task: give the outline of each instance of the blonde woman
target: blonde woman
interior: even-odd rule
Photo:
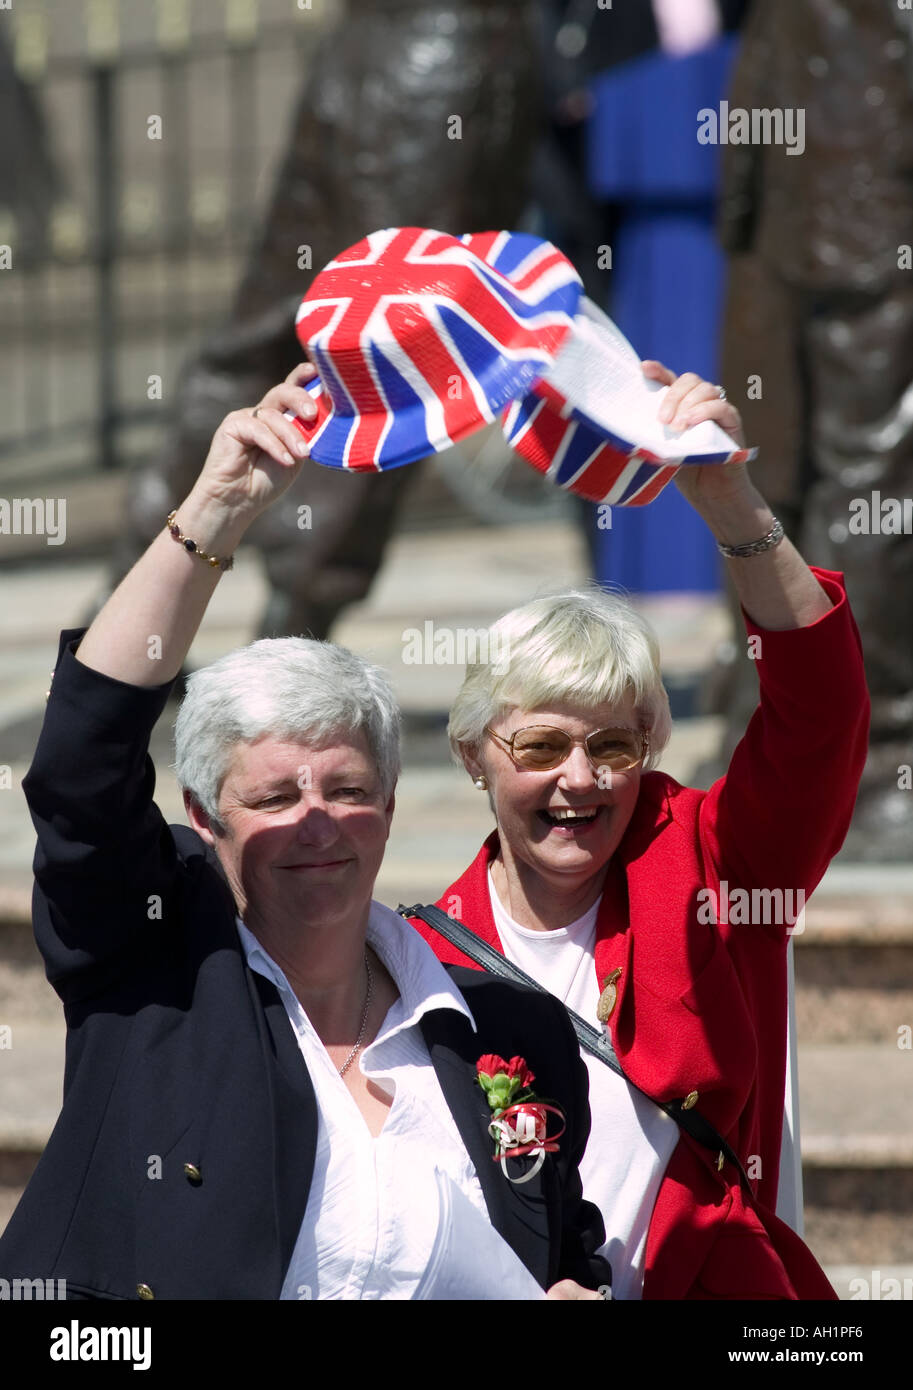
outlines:
[[[810,894],[845,837],[865,756],[869,708],[858,635],[839,574],[807,568],[741,466],[680,469],[675,480],[717,538],[739,592],[760,680],[760,703],[724,777],[708,791],[685,788],[657,768],[671,728],[656,639],[630,604],[595,589],[540,598],[503,616],[492,628],[488,647],[500,660],[469,667],[448,728],[454,753],[491,804],[497,826],[470,867],[441,895],[437,905],[597,1028],[605,1018],[625,1079],[586,1050],[594,1127],[581,1170],[585,1194],[603,1213],[616,1298],[815,1298],[835,1296],[809,1250],[775,1215],[786,1054],[786,947],[797,904]],[[669,385],[664,418],[679,426],[711,418],[738,438],[740,417],[715,386],[691,374],[677,378],[656,362],[647,373]],[[473,962],[423,921],[412,919],[444,962]],[[697,1116],[717,1140],[711,1144],[681,1127]]]

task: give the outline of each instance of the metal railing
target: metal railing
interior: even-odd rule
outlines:
[[[283,0],[280,22],[266,22],[260,0],[208,0],[208,10],[223,20],[217,31],[193,33],[191,0],[154,0],[154,39],[134,44],[122,21],[135,11],[132,1],[84,0],[83,51],[49,56],[50,17],[45,4],[0,17],[0,37],[9,53],[9,83],[19,111],[37,114],[37,122],[22,119],[5,156],[14,172],[0,196],[0,469],[27,467],[38,455],[52,468],[77,456],[109,470],[119,463],[124,428],[162,426],[161,394],[171,391],[177,367],[190,343],[228,308],[243,256],[269,186],[265,170],[276,154],[322,22],[309,5]],[[29,197],[29,169],[55,170],[53,196]]]

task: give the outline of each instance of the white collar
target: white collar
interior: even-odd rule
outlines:
[[[423,1015],[436,1009],[451,1008],[463,1014],[475,1032],[477,1027],[465,999],[431,949],[418,932],[400,915],[383,904],[371,900],[366,938],[396,983],[400,996],[395,1027],[386,1036],[417,1023]],[[236,923],[249,967],[272,981],[282,993],[297,999],[284,973],[238,915]]]

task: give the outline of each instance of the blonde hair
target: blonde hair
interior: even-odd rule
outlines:
[[[672,731],[668,698],[661,676],[659,644],[652,628],[625,598],[594,585],[584,589],[572,589],[538,598],[501,616],[488,631],[487,651],[499,653],[499,660],[468,662],[464,682],[454,702],[447,730],[455,760],[460,761],[460,744],[477,752],[488,724],[515,707],[530,710],[565,702],[587,705],[621,704],[631,693],[642,726],[649,731],[649,747],[643,770],[655,767]]]

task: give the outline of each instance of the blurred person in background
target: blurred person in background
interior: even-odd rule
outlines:
[[[534,186],[544,214],[540,233],[555,241],[575,262],[590,298],[607,311],[643,358],[661,359],[676,370],[692,369],[709,380],[719,380],[718,341],[726,265],[715,228],[719,187],[719,149],[698,142],[696,112],[716,105],[725,92],[748,0],[647,0],[602,9],[587,0],[550,0],[548,50],[545,79],[549,110],[548,132],[536,158]],[[594,574],[602,581],[617,582],[636,592],[718,591],[721,581],[718,557],[704,527],[671,487],[648,507],[616,510],[611,529],[599,529],[591,507],[579,511]]]

